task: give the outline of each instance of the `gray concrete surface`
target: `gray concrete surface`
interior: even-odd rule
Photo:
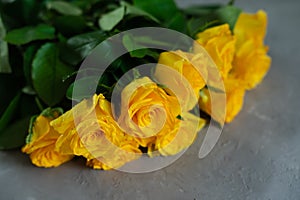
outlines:
[[[209,156],[201,160],[197,158],[201,137],[199,137],[192,147],[178,160],[170,166],[155,172],[144,174],[131,174],[115,171],[96,171],[85,167],[83,161],[79,159],[53,169],[45,169],[37,168],[31,165],[27,156],[16,151],[0,152],[0,200],[52,200],[71,199],[75,200],[92,199],[192,199],[216,200],[223,199],[246,200],[259,199],[266,200],[300,200],[300,130],[299,126],[300,118],[300,94],[299,90],[300,60],[299,33],[300,0],[263,0],[257,1],[237,0],[237,5],[252,12],[262,8],[268,12],[269,16],[268,34],[266,42],[270,47],[270,54],[273,59],[272,68],[262,84],[255,90],[247,93],[243,111],[231,124],[226,125],[218,143]],[[213,1],[177,0],[181,6],[204,2],[208,3]]]

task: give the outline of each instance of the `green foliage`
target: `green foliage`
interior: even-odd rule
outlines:
[[[18,93],[12,100],[5,111],[2,115],[0,119],[0,132],[1,132],[6,128],[9,123],[13,118],[15,114],[17,111],[18,105],[21,97],[21,93]]]
[[[146,44],[153,43],[151,44],[155,43],[158,45],[165,46],[163,47],[167,47],[171,44],[164,43],[159,41],[150,40],[152,39],[147,37],[134,38],[130,35],[124,35],[123,39],[122,41],[124,46],[130,53],[131,57],[140,58],[144,58],[145,56],[149,56],[154,58],[157,60],[158,60],[159,54],[155,51],[146,48]],[[132,49],[138,49],[136,50],[132,51],[134,50]]]
[[[91,96],[92,93],[93,95],[96,91],[94,90],[95,86],[97,86],[99,81],[99,77],[95,76],[86,76],[88,77],[84,77],[71,84],[67,91],[66,95],[68,99],[78,101],[78,102],[85,98],[87,98]],[[73,93],[74,85],[76,84],[76,87],[77,91],[75,96]]]
[[[33,27],[30,26],[18,29],[13,30],[7,33],[5,40],[6,41],[11,44],[17,45],[21,45],[26,44],[33,41],[38,40],[53,39],[55,36],[55,29],[51,26],[43,24],[40,24],[39,26]]]
[[[65,43],[60,43],[58,44],[59,52],[59,59],[63,62],[72,66],[77,66],[86,56],[90,54],[93,49],[100,43],[108,37],[107,34],[102,31],[95,31],[91,32],[88,32],[83,34],[77,35],[68,39]]]
[[[232,31],[238,18],[242,10],[236,7],[232,6],[224,6],[226,7],[222,7],[216,10],[216,12],[214,13],[219,20],[220,22],[220,24],[228,23]]]
[[[100,19],[99,20],[99,26],[100,26],[102,30],[109,31],[113,29],[123,18],[125,13],[125,7],[122,6],[106,14],[102,15]]]
[[[149,1],[141,0],[133,0],[133,5],[139,8],[152,15],[161,21],[166,22],[164,21],[168,21],[173,18],[174,14],[175,14],[178,12],[179,12],[177,7],[174,1],[172,0],[153,0]]]
[[[52,9],[56,11],[61,14],[66,15],[71,15],[78,16],[82,14],[82,10],[78,7],[68,2],[60,1],[50,1],[46,3],[46,5],[47,9],[51,10]]]
[[[25,142],[25,136],[26,138],[30,118],[33,114],[39,112],[39,111],[32,96],[26,95],[19,90],[13,99],[12,99],[4,112],[2,112],[0,120],[0,149],[9,149],[16,148],[22,146]]]
[[[185,11],[188,15],[192,15],[192,16],[188,22],[188,33],[193,37],[198,33],[210,27],[218,25],[228,23],[232,31],[238,18],[242,10],[238,8],[233,6],[209,6],[207,7],[202,7],[198,8],[186,9]]]
[[[10,149],[17,148],[23,145],[24,145],[26,136],[28,133],[28,129],[30,118],[28,117],[24,117],[26,118],[22,118],[16,121],[12,124],[7,127],[6,128],[0,135],[0,150],[6,149]]]
[[[135,6],[140,9],[150,14],[156,18],[161,21],[161,26],[179,31],[185,33],[186,31],[186,21],[185,17],[180,11],[173,0],[162,0],[164,1],[158,0],[153,0],[149,1],[141,0],[133,0]]]
[[[122,0],[121,5],[125,7],[126,13],[126,15],[143,16],[142,17],[148,18],[152,20],[157,23],[160,23],[160,21],[152,15],[141,9],[130,4],[123,1]]]
[[[73,72],[74,70],[73,68],[65,64],[59,60],[59,49],[57,45],[53,43],[47,43],[41,47],[38,51],[33,61],[32,66],[32,79],[34,88],[38,95],[48,106],[52,106],[58,104],[62,100],[65,95],[66,91],[68,87],[68,82],[63,82],[63,77]]]
[[[40,47],[39,45],[32,45],[28,47],[27,47],[25,51],[24,50],[23,59],[23,68],[24,76],[28,85],[31,87],[32,87],[32,79],[31,75],[32,71],[32,63],[35,55],[37,51]]]

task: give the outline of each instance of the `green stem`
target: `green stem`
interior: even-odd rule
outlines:
[[[41,112],[45,109],[44,108],[38,97],[35,97],[35,101],[38,107]]]

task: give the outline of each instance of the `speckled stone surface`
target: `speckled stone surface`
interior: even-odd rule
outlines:
[[[247,93],[243,110],[233,122],[225,127],[218,143],[210,154],[202,160],[198,159],[201,136],[183,156],[170,166],[155,172],[144,174],[132,174],[116,171],[98,171],[87,168],[82,160],[78,159],[53,169],[43,169],[32,166],[27,156],[17,151],[0,151],[0,200],[52,200],[71,199],[75,200],[92,199],[197,199],[212,200],[219,199],[250,200],[255,199],[270,200],[300,200],[300,194],[300,95],[299,89],[300,83],[300,47],[299,36],[300,0],[263,0],[257,1],[237,0],[237,5],[250,12],[265,8],[269,15],[269,24],[266,42],[270,47],[270,54],[273,59],[272,68],[262,84],[254,90]],[[213,1],[177,0],[179,6],[186,6],[195,3],[208,3]]]

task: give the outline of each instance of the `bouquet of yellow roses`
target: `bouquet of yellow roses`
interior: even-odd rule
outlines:
[[[0,89],[2,96],[0,107],[0,149],[22,148],[22,152],[29,154],[32,164],[41,167],[56,167],[78,156],[84,157],[88,166],[98,169],[115,169],[140,158],[145,154],[151,158],[176,156],[191,145],[202,128],[212,121],[221,127],[235,118],[242,108],[245,92],[255,88],[262,80],[270,67],[271,59],[267,54],[268,48],[264,43],[267,24],[267,14],[261,10],[254,14],[246,13],[234,6],[232,1],[225,5],[199,5],[182,9],[177,7],[173,0],[125,0],[121,1],[97,0],[69,0],[61,1],[45,0],[41,1],[17,0],[12,2],[0,0]]]

